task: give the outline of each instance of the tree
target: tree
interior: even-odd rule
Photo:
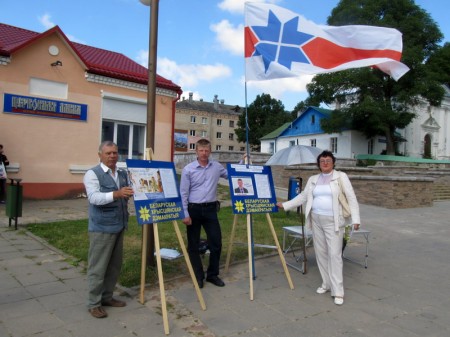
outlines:
[[[260,138],[276,129],[285,123],[291,120],[290,115],[285,110],[284,106],[280,100],[273,99],[269,94],[263,94],[261,95],[257,95],[255,101],[250,104],[247,109],[247,113],[249,128],[249,138],[248,140],[250,145],[254,151],[260,151]],[[246,142],[246,116],[245,111],[239,116],[238,127],[235,131],[239,142]]]
[[[419,103],[419,96],[424,97],[432,106],[439,106],[442,100],[444,92],[438,76],[432,72],[426,62],[432,55],[440,50],[439,43],[443,36],[438,27],[428,13],[415,4],[413,0],[341,0],[328,18],[328,24],[333,26],[350,25],[366,25],[397,28],[403,35],[403,49],[402,60],[411,70],[396,82],[386,74],[375,68],[363,68],[347,70],[334,73],[317,75],[307,87],[311,102],[321,102],[329,105],[336,104],[336,108],[328,120],[324,119],[321,125],[324,131],[329,133],[338,132],[345,128],[349,128],[361,131],[369,138],[378,135],[384,135],[387,141],[386,146],[386,154],[395,154],[395,140],[394,133],[397,128],[405,128],[415,116],[413,107]]]
[[[427,61],[427,63],[431,76],[438,79],[440,83],[444,84],[450,87],[450,43],[446,42],[443,47],[438,50],[430,56],[430,57]]]
[[[310,100],[310,98],[308,98],[303,101],[301,101],[296,105],[291,113],[291,117],[293,121],[294,120],[310,106],[319,105],[320,103],[319,101],[318,104],[313,104]]]

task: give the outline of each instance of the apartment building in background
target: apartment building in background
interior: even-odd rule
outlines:
[[[193,93],[189,93],[189,98],[180,100],[176,103],[175,130],[174,134],[175,152],[191,152],[195,151],[195,143],[200,139],[205,138],[211,141],[212,151],[245,152],[247,145],[243,142],[238,142],[235,132],[240,115],[244,112],[244,108],[234,105],[229,105],[225,104],[224,100],[219,100],[216,94],[212,102],[208,102],[201,100],[193,100]]]

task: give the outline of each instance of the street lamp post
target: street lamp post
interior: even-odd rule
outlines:
[[[141,3],[150,7],[149,41],[148,72],[147,103],[147,118],[146,147],[148,154],[154,151],[155,116],[156,104],[156,76],[157,54],[158,19],[159,0],[140,0]],[[155,267],[154,254],[154,234],[152,230],[147,231],[147,264]],[[146,158],[147,160],[152,158]]]

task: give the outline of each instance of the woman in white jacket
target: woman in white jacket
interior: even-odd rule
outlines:
[[[343,172],[334,170],[336,159],[331,151],[324,151],[317,157],[317,165],[322,173],[310,177],[303,191],[292,200],[282,203],[277,203],[277,206],[286,210],[290,210],[306,204],[305,208],[305,225],[312,229],[315,253],[317,262],[322,279],[322,285],[315,290],[319,295],[330,291],[336,305],[342,305],[344,301],[343,272],[342,247],[345,225],[351,223],[355,230],[359,229],[360,220],[359,207],[353,188],[347,175]],[[347,199],[351,214],[351,218],[344,218],[342,206],[338,199],[341,187]]]

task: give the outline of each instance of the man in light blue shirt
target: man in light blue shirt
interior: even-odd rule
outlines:
[[[221,230],[217,215],[219,208],[219,204],[217,201],[217,186],[220,178],[227,178],[227,170],[219,163],[208,159],[211,153],[211,144],[207,139],[202,139],[197,142],[196,147],[197,159],[184,167],[181,177],[180,190],[185,216],[183,222],[187,227],[188,249],[190,260],[200,288],[203,288],[204,272],[199,250],[201,228],[203,227],[207,236],[208,247],[210,252],[209,261],[209,265],[206,274],[206,281],[222,288],[225,284],[218,276],[222,243]]]
[[[89,294],[88,295],[88,310],[94,318],[103,318],[108,316],[103,306],[121,307],[126,306],[125,302],[113,298],[113,292],[121,269],[123,254],[123,236],[128,224],[128,198],[133,195],[133,189],[129,186],[127,174],[124,170],[119,170],[116,166],[118,159],[118,149],[116,144],[110,141],[105,141],[99,147],[100,164],[87,171],[83,180],[89,202],[89,222],[88,227],[90,243],[88,257],[88,269],[87,273]]]

